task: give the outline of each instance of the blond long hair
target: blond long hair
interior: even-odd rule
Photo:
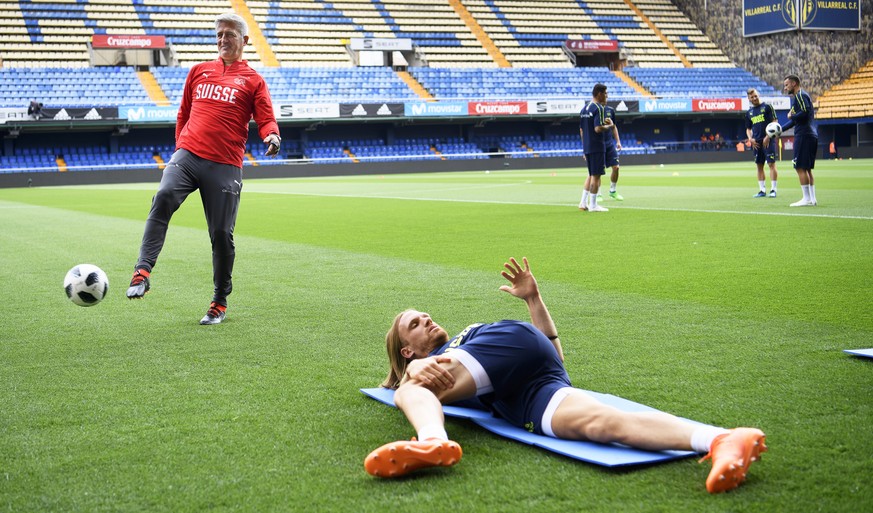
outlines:
[[[408,309],[398,313],[393,322],[391,327],[386,334],[386,349],[388,356],[390,368],[387,376],[381,385],[381,387],[394,389],[398,388],[406,370],[406,368],[410,360],[402,356],[401,351],[404,345],[399,333],[399,324],[401,317],[413,309]]]

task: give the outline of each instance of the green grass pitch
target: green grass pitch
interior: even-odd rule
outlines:
[[[131,303],[124,296],[156,183],[0,190],[0,512],[248,511],[354,512],[783,511],[861,511],[873,508],[873,360],[847,356],[841,350],[873,347],[873,162],[821,161],[816,169],[818,208],[788,208],[801,194],[791,162],[780,162],[779,198],[753,199],[757,186],[752,163],[624,167],[619,186],[625,202],[604,201],[608,214],[581,213],[577,208],[584,177],[579,169],[419,174],[300,179],[246,180],[236,232],[237,259],[227,321],[220,326],[198,326],[211,297],[211,254],[198,194],[194,193],[174,217],[146,299]],[[409,306],[427,311],[451,332],[472,323],[526,317],[524,303],[498,291],[503,261],[527,255],[561,334],[571,378],[577,386],[622,396],[685,417],[722,426],[752,425],[767,432],[770,451],[752,469],[746,484],[734,492],[710,497],[703,486],[710,465],[690,459],[643,468],[606,470],[496,437],[468,423],[449,419],[446,430],[465,450],[463,461],[452,469],[429,469],[395,482],[373,479],[363,471],[363,457],[377,445],[415,435],[400,413],[361,396],[358,388],[378,385],[387,369],[383,338],[394,313]],[[65,272],[77,263],[94,263],[106,271],[112,284],[107,299],[93,308],[77,308],[61,292]]]

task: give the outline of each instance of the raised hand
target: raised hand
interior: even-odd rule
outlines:
[[[501,286],[499,290],[506,292],[516,297],[526,300],[539,295],[538,285],[531,271],[527,258],[523,256],[523,267],[513,256],[509,262],[504,264],[506,271],[502,271],[501,275],[511,283],[512,286],[506,285]]]

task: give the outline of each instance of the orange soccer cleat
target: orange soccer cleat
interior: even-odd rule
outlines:
[[[451,466],[457,463],[462,457],[462,449],[455,441],[437,440],[417,441],[414,437],[411,441],[398,441],[383,445],[372,452],[366,457],[364,464],[365,470],[373,476],[386,478],[402,476],[417,469],[436,466]]]
[[[706,488],[711,493],[719,493],[731,490],[743,483],[751,463],[760,459],[760,455],[767,450],[765,443],[765,435],[761,430],[753,428],[737,428],[715,438],[710,451],[701,461],[712,458],[712,468],[706,482]]]

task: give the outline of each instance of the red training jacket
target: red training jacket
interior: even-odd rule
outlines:
[[[221,59],[194,65],[187,76],[178,115],[175,136],[177,149],[185,149],[202,158],[221,163],[242,167],[245,145],[248,139],[250,119],[254,118],[262,140],[270,134],[279,132],[268,88],[263,78],[243,60],[235,62],[226,67]]]

